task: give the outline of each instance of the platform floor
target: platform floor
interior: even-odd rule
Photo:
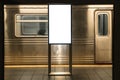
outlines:
[[[5,69],[4,75],[5,74],[4,78],[6,78],[3,80],[112,80],[112,67],[108,65],[109,66],[105,65],[90,65],[84,66],[86,65],[80,66],[73,66],[72,71],[73,72],[71,77],[69,76],[53,76],[49,77],[48,74],[48,68],[45,66],[39,66],[35,65],[37,66],[6,66]],[[61,71],[65,70],[69,69],[67,67],[61,68],[61,66],[57,67],[54,67],[56,68],[52,69],[53,71],[56,70],[54,71],[63,70]]]

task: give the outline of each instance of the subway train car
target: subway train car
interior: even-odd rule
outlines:
[[[5,65],[14,64],[14,65],[21,64],[48,64],[48,5],[4,5],[4,46],[5,52],[4,50],[5,60]],[[112,64],[112,37],[113,9],[113,5],[72,5],[72,32],[71,30],[72,36],[72,64],[94,64],[103,63],[107,64],[108,63]],[[54,55],[56,49],[60,48],[61,47],[60,53],[64,53],[68,54],[68,46],[65,46],[61,45],[63,46],[52,46],[52,55],[53,53],[52,58],[53,58],[55,62],[57,59]],[[60,62],[65,63],[66,63],[67,58],[64,56],[67,56],[63,54],[63,56],[61,56],[62,61]]]

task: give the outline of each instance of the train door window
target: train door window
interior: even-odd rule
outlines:
[[[99,14],[98,17],[98,34],[104,36],[108,34],[108,15],[106,14]]]
[[[30,14],[16,14],[15,19],[16,19],[15,22],[16,20],[15,25],[15,35],[18,37],[47,37],[48,35],[48,16],[45,14],[32,14],[34,15]]]

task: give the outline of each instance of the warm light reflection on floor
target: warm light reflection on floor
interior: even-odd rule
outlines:
[[[70,75],[70,72],[51,72],[50,75]]]

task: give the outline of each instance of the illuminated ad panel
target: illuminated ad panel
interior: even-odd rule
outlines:
[[[49,7],[49,42],[50,44],[61,43],[65,43],[70,44],[71,42],[71,5],[65,4],[67,5],[61,4],[63,5],[50,4]]]

